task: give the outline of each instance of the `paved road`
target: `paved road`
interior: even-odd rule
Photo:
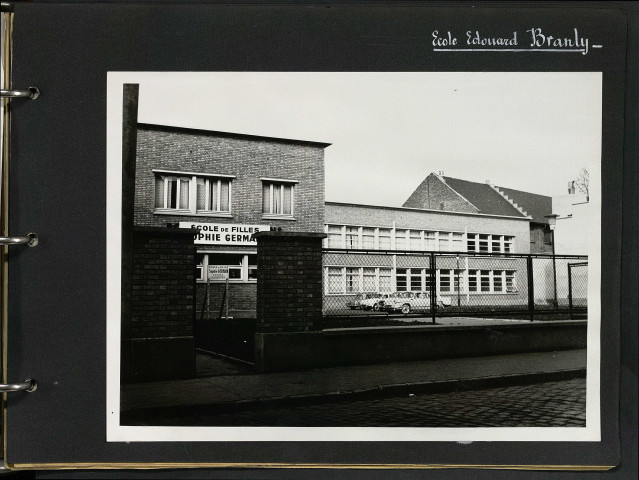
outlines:
[[[195,426],[294,426],[309,427],[313,426],[400,427],[581,427],[585,426],[586,382],[582,378],[572,380],[478,390],[430,394],[420,394],[378,399],[316,403],[297,406],[265,406],[218,413],[210,409],[182,410],[153,416],[153,422],[148,424]],[[146,424],[141,418],[134,424]]]

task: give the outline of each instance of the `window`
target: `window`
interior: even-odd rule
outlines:
[[[503,288],[504,284],[503,280],[503,276],[504,272],[500,270],[497,270],[493,271],[493,291],[496,293],[501,293],[504,291]]]
[[[407,240],[407,230],[396,230],[395,236],[396,238],[395,245],[395,249],[398,250],[406,250],[407,244],[406,246]]]
[[[391,250],[391,229],[384,229],[380,228],[378,232],[379,249],[384,250]]]
[[[422,240],[421,233],[420,231],[410,230],[410,249],[414,251],[420,251],[423,249],[422,246]]]
[[[459,233],[452,233],[452,249],[450,250],[457,252],[463,251],[463,234]]]
[[[196,177],[197,193],[196,195],[197,203],[196,207],[197,213],[216,212],[222,212],[229,211],[229,201],[230,183],[226,180],[211,178],[206,178]]]
[[[423,291],[422,285],[423,285],[422,279],[423,281],[423,274],[421,269],[410,269],[410,291]]]
[[[397,291],[428,291],[430,288],[430,270],[416,268],[418,269],[397,269]]]
[[[467,234],[467,246],[468,252],[505,253],[513,253],[513,243],[514,237],[501,235],[475,234]],[[453,235],[453,242],[455,242],[455,238]]]
[[[468,291],[472,293],[517,293],[515,276],[517,271],[511,270],[470,270],[468,273]],[[463,276],[460,274],[460,282],[463,286]]]
[[[192,174],[175,172],[155,171],[155,213],[171,213],[195,215],[215,215],[230,216],[231,206],[231,182],[232,176],[220,176],[204,174]]]
[[[491,272],[488,270],[481,270],[481,282],[480,284],[481,288],[481,292],[489,292],[491,291],[490,284],[490,276]]]
[[[375,249],[375,228],[362,228],[362,248],[367,249]]]
[[[328,248],[343,248],[344,246],[343,227],[339,226],[335,226],[329,225],[328,228]]]
[[[397,291],[407,291],[407,285],[408,269],[397,269],[396,277],[396,281]]]
[[[359,249],[359,227],[346,227],[346,248],[355,249]]]
[[[360,268],[346,268],[346,292],[349,293],[360,292]]]
[[[468,277],[469,292],[478,292],[478,280],[477,278],[478,274],[478,270],[469,270]]]
[[[189,190],[191,177],[182,177],[170,175],[156,175],[155,208],[163,209],[182,210],[189,210]]]
[[[504,236],[504,253],[512,253],[513,251],[513,238],[515,237],[509,236]]]
[[[253,254],[217,253],[198,253],[196,256],[196,280],[202,281],[206,281],[206,274],[209,265],[229,266],[229,281],[255,281],[257,278],[257,255]]]
[[[326,294],[353,294],[365,292],[367,293],[374,292],[389,292],[393,291],[392,284],[392,270],[389,268],[365,267],[326,267]]]
[[[517,291],[516,280],[515,275],[515,271],[509,270],[505,272],[506,286],[506,292],[509,293],[516,293]]]
[[[478,241],[479,247],[479,252],[489,252],[489,241],[490,235],[479,235],[479,243]]]
[[[449,251],[450,249],[450,233],[448,232],[439,232],[439,250],[442,251]]]
[[[281,182],[267,181],[263,178],[263,188],[262,211],[264,215],[293,216],[293,198],[294,182]]]
[[[447,292],[451,292],[451,270],[439,270],[439,291],[447,293]]]
[[[429,251],[433,251],[436,250],[436,236],[435,232],[427,231],[425,232],[424,233],[424,246],[425,250]]]
[[[378,290],[376,283],[377,283],[376,268],[363,268],[363,292],[377,292]]]
[[[328,270],[328,293],[343,293],[344,289],[343,284],[343,275],[342,273],[343,269],[341,268],[330,267]]]
[[[465,271],[461,269],[443,269],[439,271],[439,287],[438,291],[444,293],[461,292],[464,284]]]
[[[379,291],[388,293],[392,291],[392,269],[379,268]]]

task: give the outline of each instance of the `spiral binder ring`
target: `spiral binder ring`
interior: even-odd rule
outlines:
[[[32,392],[37,389],[37,382],[32,379],[28,379],[21,383],[11,384],[0,384],[0,392],[14,392],[19,391]]]
[[[5,89],[0,90],[0,97],[7,98],[29,98],[34,100],[40,96],[40,90],[36,87],[30,87],[25,90],[3,90]]]
[[[0,237],[0,245],[8,245],[25,244],[30,247],[35,247],[39,242],[37,234],[33,233],[30,233],[25,236],[9,237]]]

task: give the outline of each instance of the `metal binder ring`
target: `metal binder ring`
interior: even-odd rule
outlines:
[[[37,382],[32,379],[27,379],[23,383],[9,384],[0,384],[0,392],[12,392],[19,391],[32,392],[37,389]]]
[[[25,244],[30,247],[35,247],[39,242],[37,234],[33,233],[30,233],[25,236],[9,237],[0,237],[0,245],[6,245]]]
[[[35,100],[40,94],[40,90],[36,87],[30,87],[26,90],[3,90],[5,89],[0,90],[0,97],[15,98],[29,98]]]

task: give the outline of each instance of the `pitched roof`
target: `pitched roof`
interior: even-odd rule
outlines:
[[[432,173],[428,176],[437,178],[443,182],[462,198],[471,207],[475,207],[482,214],[517,217],[531,217],[531,221],[538,223],[547,223],[547,219],[543,217],[552,213],[552,197],[522,191],[503,187],[493,186],[487,183],[474,182],[450,177],[443,177]],[[412,194],[409,198],[412,207],[416,207],[415,202],[426,205],[428,201],[429,190],[423,187],[423,182]],[[452,208],[458,208],[462,212],[462,208],[458,205]],[[426,208],[420,204],[420,208]]]
[[[526,217],[523,213],[496,191],[488,184],[468,181],[449,177],[442,177],[445,183],[479,209],[480,212],[484,214]]]
[[[528,215],[532,217],[532,221],[536,223],[548,223],[548,219],[543,216],[552,214],[552,197],[503,187],[496,186],[497,189],[503,194],[521,207]]]

